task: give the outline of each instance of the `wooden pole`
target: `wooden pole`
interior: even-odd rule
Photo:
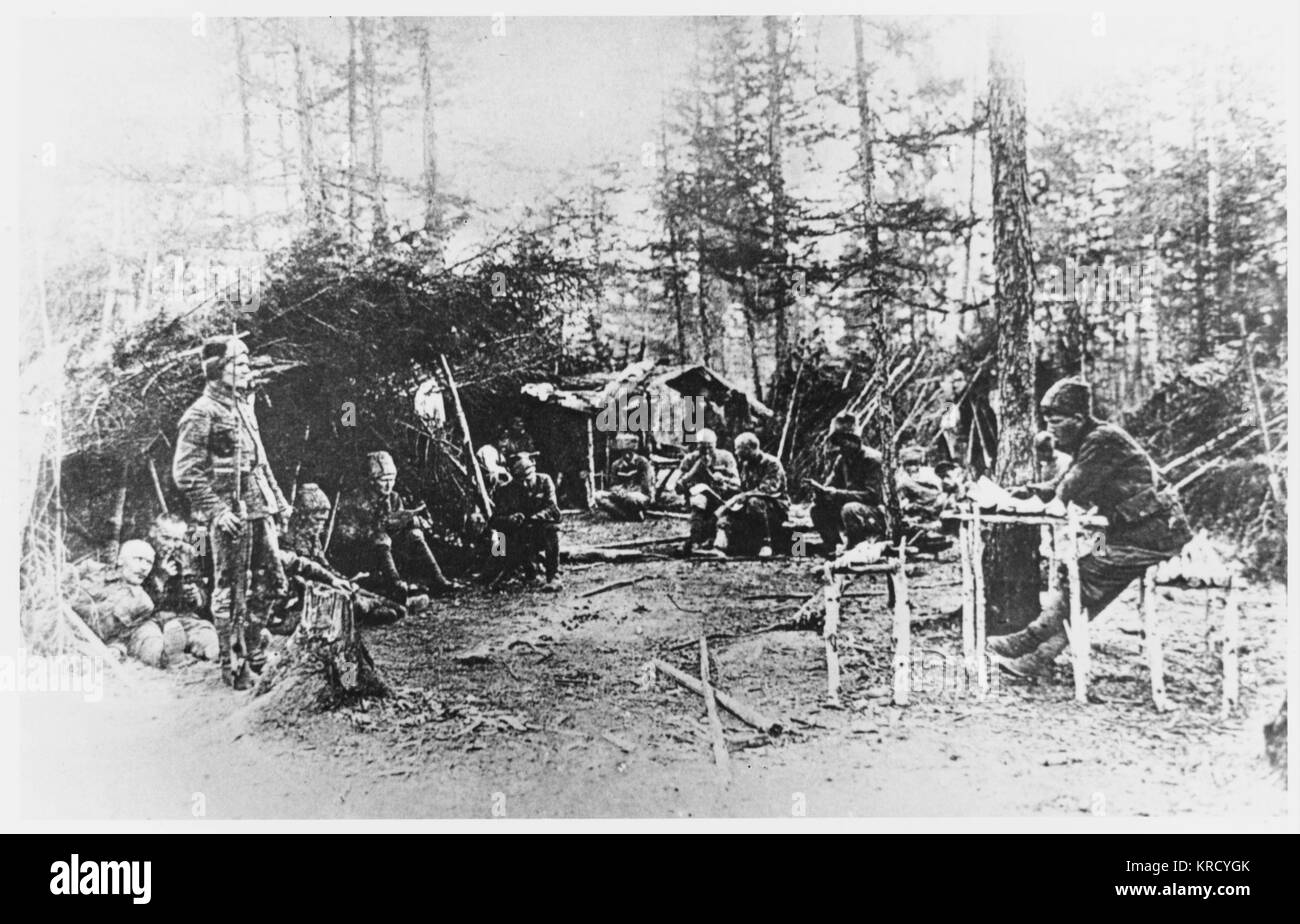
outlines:
[[[301,456],[295,465],[290,497],[289,498],[289,504],[291,508],[295,506],[299,479],[302,463]],[[306,425],[303,439],[304,447],[308,444],[310,436],[310,425]]]
[[[1239,658],[1240,636],[1240,601],[1236,583],[1230,578],[1225,602],[1223,650],[1222,654],[1223,676],[1223,696],[1222,711],[1226,717],[1236,712],[1240,701],[1240,671]]]
[[[125,514],[125,504],[127,493],[127,486],[129,467],[128,462],[123,461],[121,466],[113,513],[110,519],[110,523],[112,527],[112,535],[109,548],[105,550],[104,561],[111,564],[115,561],[122,542]]]
[[[1078,516],[1076,510],[1072,507],[1067,509],[1066,526],[1067,535],[1064,550],[1067,571],[1069,603],[1068,637],[1072,649],[1076,702],[1086,704],[1090,665],[1090,642],[1086,615],[1082,615],[1081,596],[1078,563]]]
[[[490,519],[493,512],[491,500],[487,490],[474,448],[472,439],[458,391],[451,369],[444,355],[440,353],[439,361],[453,399],[453,404],[464,441],[470,468],[473,473],[479,501],[486,517]]]
[[[754,728],[771,735],[778,735],[784,730],[781,723],[758,712],[746,704],[736,699],[723,691],[714,689],[714,696],[717,704],[737,718]],[[651,662],[656,672],[665,676],[698,695],[703,695],[703,687],[697,679],[682,672],[661,660],[656,659]]]
[[[1264,445],[1265,454],[1269,459],[1269,487],[1274,500],[1280,508],[1284,506],[1279,482],[1272,458],[1272,442],[1254,364],[1252,337],[1247,333],[1244,316],[1238,313],[1237,319],[1243,338],[1247,368],[1251,385],[1255,408]]]
[[[342,489],[340,488],[336,493],[325,535],[323,542],[323,550],[327,552],[331,541],[339,505],[341,499]]]
[[[985,655],[986,637],[986,606],[985,583],[983,563],[984,547],[979,510],[977,505],[973,511],[973,519],[971,525],[971,555],[973,578],[974,610],[974,649],[978,695],[981,700],[987,695],[989,687],[988,660]]]
[[[893,669],[893,701],[896,706],[907,706],[910,701],[911,673],[911,627],[906,570],[906,539],[900,539],[898,549],[898,568],[889,578],[893,585],[894,595],[893,624],[894,646]]]
[[[962,645],[965,679],[967,686],[975,680],[977,671],[975,661],[977,655],[974,645],[974,588],[971,561],[971,532],[969,520],[961,520],[959,528],[958,548],[961,566],[962,590]]]
[[[594,431],[592,417],[586,417],[586,476],[584,488],[585,502],[585,508],[589,510],[595,505],[595,490]]]
[[[806,359],[806,355],[800,357],[800,362],[793,385],[781,434],[779,441],[776,455],[779,461],[784,458],[784,451],[791,424],[793,410],[797,395],[797,391]]]
[[[823,588],[823,603],[824,611],[823,634],[827,671],[827,703],[838,706],[840,702],[840,667],[838,653],[838,632],[840,612],[840,596],[845,580],[842,576],[831,573],[827,568],[826,582]]]
[[[169,513],[169,509],[157,470],[156,463],[152,456],[147,456],[148,466],[157,499],[164,514]]]
[[[725,777],[729,776],[729,757],[712,686],[709,680],[709,660],[707,640],[704,636],[699,641],[700,663],[700,682],[706,708],[715,762],[721,776]]]
[[[1144,649],[1151,678],[1151,690],[1154,707],[1160,712],[1167,711],[1170,707],[1165,686],[1162,640],[1155,613],[1155,576],[1156,570],[1153,566],[1147,570],[1140,585],[1141,609],[1143,624]]]

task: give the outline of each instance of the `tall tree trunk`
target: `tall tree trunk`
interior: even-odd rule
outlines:
[[[432,261],[440,270],[443,266],[443,219],[438,187],[436,115],[434,101],[435,97],[430,29],[427,23],[417,28],[422,99],[423,178],[425,202],[425,216],[424,227],[434,250]]]
[[[695,254],[697,270],[697,311],[699,322],[703,364],[710,367],[714,361],[710,326],[707,314],[707,270],[705,256],[706,251],[703,219],[704,197],[703,184],[706,178],[705,157],[702,134],[703,112],[702,113],[704,86],[697,86],[694,98],[694,131],[692,139],[695,171],[694,184]],[[699,63],[700,40],[698,19],[695,23],[695,74],[702,85],[702,79]]]
[[[879,284],[879,226],[874,178],[874,132],[872,121],[869,72],[866,60],[862,17],[854,17],[855,76],[859,125],[859,165],[862,190],[862,226],[866,244],[868,313],[872,321],[877,356],[876,361],[881,369],[881,394],[878,412],[873,419],[876,429],[875,440],[883,457],[882,462],[885,474],[883,489],[885,504],[889,516],[891,536],[897,540],[902,530],[902,514],[894,484],[896,427],[892,395],[888,387],[889,370],[892,364],[891,330]]]
[[[1017,41],[1000,18],[994,26],[990,51],[989,129],[992,178],[995,281],[994,299],[998,333],[996,353],[998,409],[995,478],[1001,484],[1025,483],[1034,479],[1033,437],[1036,427],[1035,353],[1031,338],[1034,283],[1028,207],[1024,65]],[[1037,615],[1039,608],[1038,528],[1001,526],[992,528],[984,561],[988,602],[988,632],[996,634],[1021,628]]]
[[[250,92],[251,72],[247,50],[245,33],[240,18],[234,18],[234,29],[236,52],[236,66],[241,114],[241,125],[243,156],[242,173],[242,183],[248,211],[249,234],[254,250],[258,246],[257,241],[256,204],[254,194],[254,181],[252,129],[250,102]]]
[[[357,237],[357,191],[356,187],[358,148],[358,100],[357,21],[355,17],[348,17],[349,50],[347,68],[347,124],[348,140],[346,211],[347,237],[350,243],[355,244]]]
[[[370,153],[370,191],[373,215],[372,238],[377,240],[385,237],[387,229],[387,219],[383,191],[383,134],[374,51],[373,20],[363,16],[361,23],[362,64],[366,91],[366,102],[371,142]]]
[[[769,75],[768,126],[767,141],[769,194],[771,198],[771,229],[770,250],[773,259],[779,261],[775,283],[772,287],[775,324],[775,364],[780,368],[788,352],[787,299],[789,289],[787,277],[786,252],[788,219],[782,152],[784,74],[787,62],[779,49],[778,41],[779,25],[776,16],[766,16],[764,20],[767,42]]]
[[[682,288],[682,275],[679,250],[681,243],[678,232],[675,199],[672,187],[672,176],[668,157],[667,123],[666,118],[661,121],[661,185],[668,242],[669,269],[668,292],[673,309],[676,334],[677,363],[684,364],[687,358],[687,347],[685,317]]]
[[[291,178],[294,173],[285,124],[285,106],[277,100],[275,108],[276,113],[277,145],[280,167],[280,174],[283,180],[283,190],[286,214],[293,211],[293,194]],[[271,55],[274,83],[276,87],[284,86],[281,70],[281,54],[278,50]],[[278,38],[279,29],[272,33],[276,38],[276,45],[280,44]]]
[[[323,222],[325,211],[325,205],[320,171],[314,147],[313,110],[310,89],[309,63],[304,45],[304,36],[300,26],[293,29],[291,41],[294,61],[300,161],[300,180],[305,215],[309,223],[316,224]]]

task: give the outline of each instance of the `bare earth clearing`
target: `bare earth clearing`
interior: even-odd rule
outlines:
[[[1243,718],[1219,718],[1218,609],[1204,590],[1162,589],[1158,610],[1165,627],[1172,714],[1158,715],[1150,706],[1132,590],[1095,624],[1094,704],[1076,706],[1067,666],[1048,685],[999,684],[982,704],[942,683],[941,656],[960,658],[960,623],[942,616],[959,605],[957,568],[952,553],[911,567],[915,652],[929,651],[911,707],[897,709],[888,702],[889,623],[884,584],[861,578],[848,589],[876,595],[846,603],[845,708],[825,708],[825,666],[819,634],[785,630],[739,635],[791,616],[798,601],[746,601],[745,595],[812,591],[818,586],[807,561],[747,562],[679,561],[569,566],[562,594],[475,591],[395,626],[367,630],[367,644],[399,696],[331,713],[252,722],[239,709],[251,697],[221,689],[214,666],[198,662],[167,674],[141,672],[133,695],[111,685],[102,703],[83,703],[79,694],[27,695],[22,702],[22,814],[29,818],[191,819],[206,818],[690,817],[878,816],[1282,816],[1287,809],[1284,782],[1263,762],[1261,727],[1281,702],[1285,685],[1285,587],[1250,587],[1244,595]],[[769,739],[722,712],[731,751],[732,781],[724,786],[715,773],[701,698],[665,680],[646,688],[641,665],[658,656],[696,675],[699,652],[689,641],[717,632],[718,687],[785,721],[786,734]],[[573,518],[564,527],[568,544],[686,531],[681,520],[660,520],[637,527]],[[641,582],[579,600],[582,592],[642,574]]]

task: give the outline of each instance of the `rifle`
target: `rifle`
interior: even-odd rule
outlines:
[[[242,668],[252,653],[247,648],[245,623],[251,552],[251,534],[246,519],[246,511],[242,496],[242,417],[239,406],[239,391],[235,389],[232,375],[234,439],[234,490],[231,507],[232,511],[240,520],[240,530],[234,551],[234,572],[232,576],[231,611],[231,633],[234,640],[231,646],[231,669],[234,674],[236,643],[243,659]]]

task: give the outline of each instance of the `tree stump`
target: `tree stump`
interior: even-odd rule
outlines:
[[[989,635],[1001,635],[1020,631],[1040,614],[1040,574],[1039,557],[1040,531],[1037,525],[1003,524],[990,524],[988,541],[984,545],[983,566],[987,601],[986,630]]]
[[[357,625],[351,598],[346,594],[317,584],[309,584],[305,592],[302,618],[297,628],[285,643],[278,657],[269,661],[255,692],[261,712],[281,715],[298,710],[319,711],[369,698],[386,697],[392,692],[366,648]]]

